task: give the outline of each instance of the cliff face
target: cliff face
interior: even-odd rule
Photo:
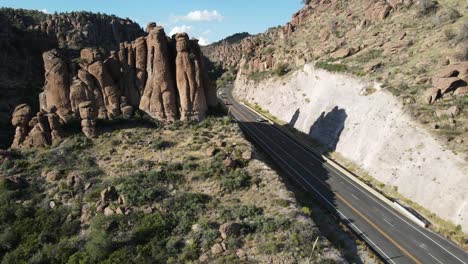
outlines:
[[[74,57],[72,53],[56,49],[43,53],[45,73],[44,91],[39,96],[40,110],[34,117],[29,105],[23,104],[15,108],[12,123],[16,128],[16,134],[12,148],[42,147],[59,142],[63,137],[61,126],[77,119],[81,121],[82,131],[88,138],[96,137],[96,119],[110,120],[122,117],[127,118],[131,117],[135,109],[139,108],[154,118],[162,122],[172,122],[177,119],[193,121],[201,121],[205,116],[209,106],[214,106],[215,88],[210,86],[197,40],[190,40],[187,34],[176,34],[171,40],[166,36],[163,28],[152,23],[147,26],[148,36],[139,38],[135,41],[121,43],[119,52],[112,52],[107,56],[94,47],[81,50],[79,58]]]
[[[0,147],[7,147],[11,142],[13,128],[10,124],[10,118],[15,106],[22,103],[28,103],[34,109],[38,109],[37,96],[41,91],[44,80],[44,67],[42,57],[43,52],[56,48],[75,50],[90,46],[100,47],[106,50],[118,50],[120,42],[131,41],[145,33],[136,23],[126,19],[122,19],[112,16],[82,12],[48,15],[37,11],[21,10],[2,8],[0,12],[0,113]]]

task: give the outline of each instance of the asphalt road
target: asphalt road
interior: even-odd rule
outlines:
[[[298,141],[267,122],[257,122],[256,120],[261,117],[243,105],[235,101],[229,90],[226,90],[231,114],[238,122],[243,130],[257,145],[263,149],[282,170],[284,174],[296,181],[303,189],[309,192],[328,209],[339,217],[363,239],[388,263],[452,263],[457,264],[468,263],[468,253],[440,235],[417,225],[402,214],[344,175]]]

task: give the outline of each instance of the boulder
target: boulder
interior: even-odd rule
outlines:
[[[454,95],[459,97],[466,96],[468,95],[468,86],[463,86],[465,87],[461,87],[455,90]]]
[[[62,129],[62,124],[60,123],[60,119],[58,115],[56,113],[50,112],[52,113],[47,114],[48,121],[50,128],[50,136],[51,144],[54,145],[62,141],[64,137],[64,133]]]
[[[77,171],[72,171],[74,172],[69,173],[67,177],[67,184],[68,186],[73,188],[75,191],[81,188],[83,184],[84,176],[83,174]]]
[[[242,159],[246,161],[250,161],[252,158],[252,151],[248,150],[249,151],[244,151],[242,154]]]
[[[457,77],[449,77],[447,78],[434,78],[432,79],[432,83],[434,88],[440,89],[442,94],[446,94],[454,91],[459,87],[466,86],[467,84],[466,82],[462,80]]]
[[[60,180],[62,176],[62,173],[60,171],[56,170],[51,170],[53,171],[45,172],[41,173],[41,176],[46,178],[47,181],[51,183]]]
[[[98,114],[96,112],[91,101],[86,101],[88,102],[84,102],[79,105],[79,112],[80,116],[82,119],[81,124],[82,128],[82,132],[89,138],[95,138],[97,135],[95,128],[96,124],[95,120]]]
[[[238,223],[232,222],[234,223],[226,223],[220,226],[219,231],[220,232],[223,239],[227,239],[229,237],[236,237],[240,235],[241,227],[242,226]]]
[[[148,34],[146,41],[147,45],[147,64],[146,68],[147,72],[147,82],[140,103],[140,109],[144,111],[152,117],[161,121],[174,121],[177,116],[176,85],[174,82],[174,76],[170,60],[169,49],[167,38],[163,28],[152,24],[147,26]]]
[[[227,157],[223,162],[224,166],[228,168],[233,168],[235,164],[234,160],[230,157]]]
[[[98,49],[94,48],[85,48],[80,51],[80,57],[83,63],[84,63],[87,65],[89,65],[97,61],[103,60],[102,59],[102,55]]]
[[[430,88],[424,92],[424,96],[423,96],[426,103],[431,104],[432,104],[437,100],[442,97],[441,89],[435,88]]]
[[[455,63],[444,67],[438,71],[435,75],[435,77],[440,78],[460,77],[468,74],[468,61],[462,61],[464,62]]]
[[[454,117],[458,116],[461,112],[461,108],[459,106],[453,105],[455,106],[452,106],[446,110],[447,114],[448,115],[452,117]]]
[[[118,199],[118,195],[116,190],[114,186],[112,186],[103,190],[100,194],[101,198],[101,202],[103,203],[117,200]]]
[[[217,243],[215,244],[211,247],[211,253],[214,255],[218,255],[224,252],[224,250],[222,246],[220,245],[222,244]]]
[[[210,148],[209,146],[206,150],[206,155],[209,157],[213,157],[216,151],[216,148],[212,146]]]
[[[32,113],[32,111],[29,105],[25,104],[21,104],[16,107],[12,116],[12,125],[15,126],[27,126],[31,117]]]
[[[114,214],[115,213],[114,210],[113,211],[110,207],[106,207],[104,210],[104,215],[106,216],[110,216]]]
[[[29,127],[28,124],[32,114],[32,111],[30,107],[26,104],[21,104],[16,107],[12,117],[12,126],[16,126],[16,130],[14,140],[12,144],[11,148],[19,148],[23,143],[24,142],[29,131]]]
[[[334,52],[329,55],[334,59],[340,59],[345,58],[352,55],[353,53],[352,49],[348,48],[341,48]]]

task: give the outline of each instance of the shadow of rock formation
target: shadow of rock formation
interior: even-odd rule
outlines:
[[[300,115],[300,108],[298,108],[295,112],[290,121],[289,124],[291,127],[295,127],[295,125]]]
[[[335,151],[338,142],[341,134],[345,126],[345,122],[348,116],[345,110],[335,106],[331,111],[327,113],[323,112],[320,116],[314,123],[311,127],[309,131],[309,136],[310,136],[324,145],[331,151]]]

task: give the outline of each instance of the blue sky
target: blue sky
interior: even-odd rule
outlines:
[[[0,6],[7,7],[43,10],[50,13],[56,12],[78,11],[82,10],[112,14],[122,17],[128,17],[143,25],[149,22],[154,21],[164,26],[167,34],[179,31],[186,31],[192,36],[200,39],[200,43],[208,43],[216,41],[232,34],[245,31],[254,34],[262,32],[273,26],[282,25],[289,21],[293,13],[302,8],[301,0],[178,0],[166,1],[158,0],[0,0]]]

